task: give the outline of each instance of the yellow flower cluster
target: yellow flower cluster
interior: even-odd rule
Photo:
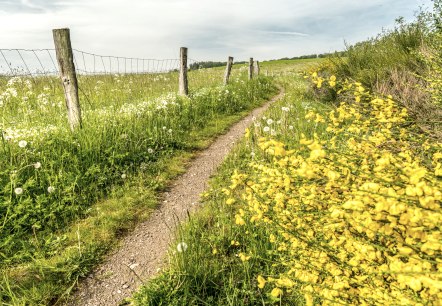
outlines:
[[[367,305],[440,305],[442,300],[442,191],[442,144],[433,143],[417,133],[406,112],[389,97],[383,98],[374,96],[359,83],[344,82],[340,91],[354,95],[354,103],[342,103],[324,116],[310,111],[306,117],[326,126],[327,135],[307,137],[303,136],[296,150],[287,149],[293,144],[285,144],[273,139],[259,138],[257,145],[268,158],[250,163],[247,174],[235,172],[230,187],[225,190],[231,204],[235,202],[239,205],[235,219],[236,226],[251,225],[266,228],[269,241],[277,252],[280,259],[275,265],[275,271],[285,271],[277,277],[257,275],[257,286],[275,298],[296,290],[305,294],[306,303],[320,302],[324,305],[344,304]],[[323,84],[317,74],[311,77],[318,88]],[[329,86],[336,86],[336,78],[329,81]]]
[[[321,88],[323,83],[326,82],[330,87],[334,88],[336,85],[336,76],[332,75],[328,78],[326,78],[319,76],[317,72],[313,72],[310,77],[312,81],[316,88]]]

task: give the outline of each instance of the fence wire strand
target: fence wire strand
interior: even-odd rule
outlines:
[[[77,73],[81,75],[99,75],[122,74],[145,74],[166,73],[179,70],[179,59],[174,58],[162,59],[127,57],[107,55],[101,55],[83,51],[77,49],[73,49],[73,58]],[[42,76],[55,76],[59,74],[59,69],[55,59],[55,49],[0,49],[1,58],[0,63],[0,76],[27,76],[31,77]],[[188,67],[198,61],[188,58]]]

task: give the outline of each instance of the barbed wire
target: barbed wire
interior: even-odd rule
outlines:
[[[101,55],[83,51],[77,49],[73,49],[73,58],[77,73],[81,75],[98,75],[121,74],[140,74],[165,73],[179,70],[180,59],[168,58],[170,59],[153,59],[107,55]],[[56,58],[55,49],[0,49],[0,76],[26,76],[30,77],[45,76],[55,76],[59,74],[59,69],[56,62]],[[199,61],[188,58],[188,66]]]

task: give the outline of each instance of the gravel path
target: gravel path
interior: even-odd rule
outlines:
[[[174,231],[179,223],[187,218],[189,211],[193,210],[199,200],[199,195],[206,189],[208,181],[238,140],[243,136],[244,130],[251,124],[253,116],[258,117],[275,101],[280,99],[285,93],[280,88],[280,93],[262,106],[254,110],[246,117],[231,127],[227,133],[219,137],[206,149],[198,154],[191,162],[186,172],[175,180],[169,191],[162,195],[163,202],[147,221],[138,225],[133,232],[123,238],[119,248],[109,255],[105,262],[81,282],[68,305],[95,306],[107,306],[118,305],[123,299],[128,297],[145,281],[154,276],[164,264],[169,245],[173,241]]]

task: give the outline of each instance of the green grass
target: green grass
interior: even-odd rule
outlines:
[[[274,104],[262,118],[257,118],[248,137],[232,152],[211,182],[210,188],[204,195],[201,210],[191,217],[188,223],[179,229],[169,252],[169,266],[158,276],[145,284],[130,300],[133,305],[285,305],[343,304],[380,303],[385,305],[408,304],[432,304],[438,300],[440,273],[434,264],[440,256],[440,251],[429,252],[407,232],[415,228],[423,231],[430,236],[440,237],[440,220],[439,216],[441,176],[437,172],[442,166],[439,160],[441,145],[426,134],[419,132],[411,119],[393,100],[378,98],[377,93],[367,93],[358,83],[339,96],[347,100],[338,108],[331,104],[324,104],[314,97],[305,81],[293,71],[298,67],[287,68],[278,80],[287,93],[284,99]],[[433,206],[425,206],[424,199],[435,200],[423,192],[414,194],[409,191],[419,184],[434,189],[438,197]],[[413,209],[434,215],[426,221],[423,217],[416,218],[416,223],[402,222]],[[285,151],[278,156],[272,140],[283,141]],[[384,168],[378,167],[387,155],[397,159]],[[179,243],[186,243],[188,247],[185,251],[179,251]],[[405,208],[399,212],[395,208],[399,202]],[[425,270],[413,270],[417,265],[426,266]],[[259,277],[263,277],[266,283],[259,287]],[[414,171],[421,171],[422,176],[417,180]],[[379,203],[394,209],[380,209]],[[364,208],[348,206],[357,204],[365,205]],[[392,114],[385,117],[385,113],[389,108]],[[379,189],[366,190],[369,185]],[[404,122],[397,119],[403,115]],[[435,249],[441,245],[436,241]],[[405,245],[410,248],[403,251]]]
[[[169,254],[170,265],[157,277],[150,281],[135,294],[132,300],[134,305],[264,305],[276,303],[283,305],[299,305],[304,303],[303,297],[295,292],[291,295],[280,300],[273,298],[257,287],[256,275],[274,273],[272,265],[279,257],[266,238],[266,231],[261,228],[241,228],[234,225],[236,207],[225,204],[226,198],[223,189],[230,185],[230,178],[235,169],[240,170],[245,169],[251,160],[264,158],[254,151],[254,145],[245,139],[229,156],[210,183],[210,188],[203,199],[202,209],[190,218],[189,222],[179,229]],[[288,63],[274,62],[262,65],[285,75],[277,79],[286,91],[285,97],[273,105],[262,118],[258,118],[252,128],[257,134],[268,135],[272,133],[279,139],[296,143],[302,134],[311,135],[316,132],[320,133],[323,129],[314,122],[308,122],[303,118],[309,108],[327,108],[327,106],[315,102],[302,78],[297,73],[315,61],[292,61]],[[179,242],[186,242],[188,249],[181,253],[176,251],[176,247]],[[251,259],[243,262],[239,257],[239,253],[252,254]],[[269,132],[263,132],[266,126],[271,128]],[[268,124],[270,118],[274,123]]]
[[[423,64],[419,57],[418,53],[426,44],[429,38],[425,24],[418,22],[409,24],[399,23],[394,30],[386,30],[381,34],[374,38],[348,46],[344,57],[332,57],[331,60],[334,65],[334,69],[337,76],[343,79],[347,78],[361,82],[367,87],[376,91],[380,83],[390,80],[394,71],[409,71],[413,73],[422,74],[425,69]]]
[[[258,78],[250,82],[246,80],[245,69],[234,69],[231,83],[226,87],[218,85],[222,82],[222,72],[213,69],[190,72],[190,98],[175,96],[177,74],[80,77],[80,94],[84,117],[84,128],[71,134],[66,121],[61,92],[56,79],[29,80],[21,78],[8,82],[4,79],[0,80],[0,92],[2,96],[2,140],[0,160],[0,214],[1,218],[0,237],[0,267],[2,277],[0,281],[0,301],[6,305],[48,305],[67,296],[79,277],[85,276],[109,249],[115,245],[116,239],[140,220],[145,220],[156,204],[156,196],[174,176],[183,171],[183,167],[194,151],[207,145],[214,136],[222,132],[232,123],[273,94],[276,90],[268,78]]]

